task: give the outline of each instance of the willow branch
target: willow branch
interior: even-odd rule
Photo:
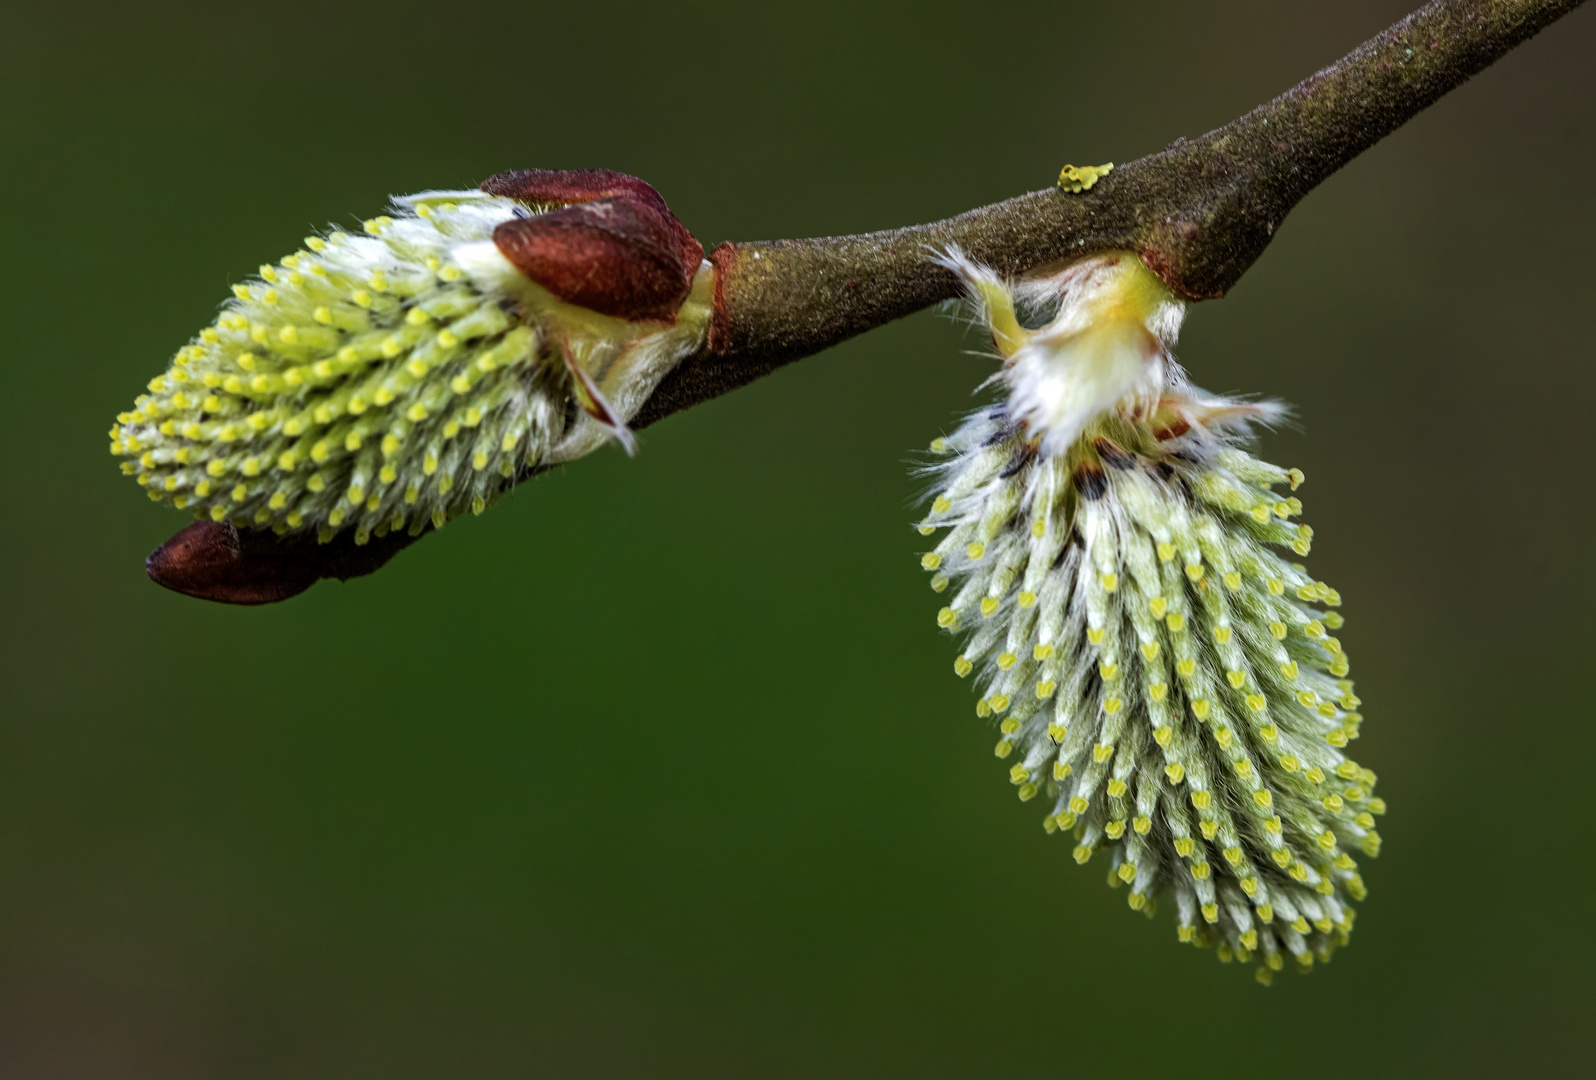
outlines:
[[[1292,208],[1327,177],[1448,92],[1580,4],[1584,0],[1435,0],[1310,78],[1224,127],[1118,167],[1089,190],[1075,195],[1056,188],[1029,193],[935,223],[852,236],[722,244],[709,254],[716,271],[715,311],[706,346],[668,375],[632,421],[636,429],[746,384],[779,367],[957,294],[954,276],[927,258],[929,250],[956,244],[974,258],[1013,276],[1101,250],[1134,250],[1176,292],[1193,301],[1223,296],[1260,255]],[[188,556],[194,564],[212,559],[209,575],[238,574],[243,602],[267,602],[297,593],[321,576],[344,579],[372,572],[413,540],[399,532],[357,548],[346,533],[326,544],[259,531],[228,531],[227,544]]]

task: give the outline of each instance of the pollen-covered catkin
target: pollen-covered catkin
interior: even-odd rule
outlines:
[[[549,209],[476,191],[430,192],[397,200],[392,214],[366,221],[362,234],[331,230],[237,285],[216,321],[187,343],[110,430],[111,450],[150,495],[198,517],[285,532],[312,531],[323,541],[348,528],[357,544],[402,527],[414,535],[468,510],[479,514],[530,468],[574,459],[624,430],[624,422],[671,365],[701,342],[707,317],[707,270],[675,323],[629,323],[562,303],[512,268],[490,241],[497,224]],[[575,376],[589,396],[610,394],[619,425],[607,428],[582,411]]]
[[[1168,351],[1181,316],[1173,298],[1131,255],[1100,257],[1028,290],[1060,305],[1041,331],[1016,330],[1010,287],[954,255],[1005,358],[1009,400],[974,414],[950,437],[933,442],[937,491],[920,532],[948,531],[920,560],[947,601],[936,622],[964,639],[953,669],[979,683],[978,716],[994,719],[1002,735],[995,748],[1022,800],[1046,800],[1045,829],[1073,836],[1077,862],[1105,853],[1112,885],[1126,884],[1130,907],[1151,914],[1161,898],[1173,904],[1179,940],[1217,947],[1221,960],[1256,961],[1263,982],[1289,958],[1304,971],[1345,941],[1364,886],[1354,854],[1377,854],[1375,776],[1343,753],[1362,720],[1338,630],[1340,595],[1278,552],[1307,556],[1313,531],[1299,522],[1301,473],[1265,463],[1243,449],[1248,423],[1276,415],[1276,407],[1214,397],[1188,386]],[[1058,408],[1093,380],[1106,407],[1085,412]]]

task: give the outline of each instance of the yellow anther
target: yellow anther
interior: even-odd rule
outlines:
[[[1087,637],[1090,644],[1096,645],[1100,645],[1104,642],[1106,635],[1105,629],[1097,628],[1091,628],[1089,627],[1087,631]]]
[[[1104,681],[1113,681],[1117,678],[1119,669],[1117,663],[1104,662],[1099,664],[1100,675]]]
[[[1035,694],[1038,699],[1044,700],[1052,696],[1057,689],[1055,680],[1044,680],[1038,682],[1035,687]]]
[[[1264,504],[1260,504],[1253,507],[1250,512],[1251,517],[1256,521],[1260,523],[1267,523],[1270,519],[1270,509],[1268,505]]]
[[[997,758],[1006,758],[1011,752],[1013,748],[1011,743],[1005,739],[999,741],[994,748],[994,753]]]
[[[1181,613],[1177,612],[1171,612],[1166,618],[1166,624],[1170,631],[1178,633],[1184,629],[1186,624],[1185,616]]]
[[[1089,805],[1088,800],[1080,796],[1072,796],[1069,800],[1067,805],[1070,811],[1075,814],[1080,814],[1085,813]]]
[[[1165,725],[1156,729],[1154,733],[1155,742],[1162,748],[1167,748],[1171,740],[1173,732],[1171,726]]]
[[[1259,729],[1259,735],[1267,742],[1272,744],[1276,742],[1278,737],[1278,729],[1276,725],[1272,723]]]
[[[943,607],[938,613],[936,622],[939,627],[950,629],[957,624],[957,616],[951,607]]]
[[[979,605],[981,614],[985,618],[989,618],[997,611],[1000,605],[1000,601],[996,598],[991,597],[987,597],[982,599]]]
[[[1054,654],[1054,646],[1050,644],[1039,644],[1033,647],[1033,658],[1040,661],[1050,659]]]
[[[1073,856],[1078,863],[1083,864],[1089,860],[1094,850],[1089,846],[1083,844],[1077,846],[1073,851]]]
[[[1299,469],[1294,468],[1287,471],[1287,475],[1290,485],[1291,490],[1296,490],[1305,480],[1305,474]]]
[[[1121,699],[1117,697],[1109,697],[1104,701],[1103,706],[1104,712],[1111,716],[1116,714],[1121,710],[1123,703]]]
[[[1059,829],[1067,830],[1073,828],[1076,822],[1076,816],[1067,811],[1063,811],[1056,815],[1054,819]]]
[[[966,555],[972,561],[978,561],[984,556],[985,550],[984,543],[977,541],[968,545],[966,549]]]
[[[1177,662],[1176,667],[1177,673],[1184,678],[1190,678],[1194,675],[1196,663],[1194,659],[1185,659]]]
[[[1162,703],[1166,700],[1168,692],[1168,688],[1167,684],[1160,682],[1151,685],[1148,689],[1149,695],[1154,702]]]
[[[1094,745],[1093,752],[1093,761],[1099,763],[1104,763],[1110,760],[1112,756],[1114,748],[1112,744],[1106,743],[1099,743]]]
[[[486,451],[479,450],[473,455],[472,462],[472,467],[476,470],[481,470],[487,467],[489,456]]]
[[[1161,542],[1156,545],[1157,555],[1162,562],[1169,562],[1173,560],[1175,556],[1175,549],[1172,544],[1165,542]]]
[[[1238,776],[1244,779],[1250,777],[1254,771],[1252,762],[1248,759],[1244,758],[1234,762],[1234,770]]]
[[[1210,793],[1205,790],[1196,790],[1191,793],[1191,801],[1194,807],[1199,810],[1207,809],[1211,806],[1212,800]]]
[[[1222,625],[1215,628],[1214,633],[1215,640],[1221,644],[1228,644],[1234,634],[1231,627]]]
[[[1148,608],[1154,618],[1162,618],[1166,615],[1167,601],[1162,595],[1152,596],[1148,601]]]
[[[950,579],[945,575],[939,574],[932,579],[931,586],[935,592],[939,593],[945,590],[950,582]],[[505,461],[501,463],[501,474],[508,476],[513,472],[513,467],[509,461]],[[507,473],[505,470],[511,470]]]
[[[1336,838],[1334,834],[1327,830],[1318,837],[1318,842],[1321,847],[1328,851],[1334,848],[1336,844]]]
[[[1072,770],[1071,766],[1061,761],[1055,761],[1052,770],[1052,776],[1054,780],[1061,781],[1065,779],[1071,774]]]
[[[1212,707],[1210,702],[1205,699],[1197,699],[1191,702],[1191,708],[1194,715],[1200,720],[1205,720],[1210,716]]]
[[[1249,876],[1241,879],[1239,883],[1244,893],[1250,898],[1256,897],[1258,882],[1257,877]]]
[[[1004,719],[1000,725],[1000,731],[1006,735],[1011,735],[1017,732],[1021,726],[1019,720],[1013,717],[1009,717]]]
[[[1100,582],[1104,590],[1111,593],[1117,591],[1118,579],[1118,575],[1113,573],[1101,575]]]
[[[1150,661],[1154,660],[1158,656],[1160,649],[1160,644],[1157,640],[1153,641],[1142,643],[1140,647],[1145,658]]]
[[[1104,828],[1105,834],[1111,839],[1116,840],[1120,839],[1124,832],[1125,824],[1123,820],[1115,820],[1107,823]]]
[[[1261,712],[1266,708],[1267,702],[1263,695],[1253,694],[1245,697],[1245,702],[1250,709],[1256,712]]]
[[[1333,864],[1339,869],[1346,870],[1353,870],[1356,866],[1355,861],[1347,854],[1343,852],[1336,857]]]
[[[932,509],[933,513],[942,514],[947,513],[951,508],[951,501],[945,496],[939,495],[933,500]]]
[[[1133,881],[1136,876],[1137,870],[1135,865],[1131,863],[1124,863],[1118,869],[1117,873],[1121,880],[1127,884]],[[1120,828],[1121,832],[1124,826],[1124,822],[1115,822]]]
[[[1218,922],[1218,907],[1216,903],[1203,904],[1200,910],[1205,921],[1211,924]]]
[[[1177,854],[1182,857],[1189,857],[1195,852],[1195,841],[1189,837],[1181,837],[1176,839],[1174,844]]]
[[[418,402],[411,405],[405,414],[408,419],[413,422],[419,422],[426,419],[428,415],[428,410],[425,405]]]
[[[1029,772],[1023,764],[1017,764],[1011,768],[1010,773],[1011,783],[1018,784],[1030,779]]]
[[[1035,604],[1037,598],[1035,593],[1030,591],[1021,591],[1017,597],[1017,603],[1020,608],[1025,609],[1029,608]]]
[[[1195,927],[1187,925],[1177,926],[1177,937],[1180,942],[1185,943],[1190,943],[1194,941],[1195,935]]]
[[[1300,883],[1306,881],[1308,874],[1308,869],[1306,865],[1299,862],[1291,866],[1288,870],[1289,876]]]
[[[230,493],[230,497],[233,501],[238,502],[244,500],[248,495],[247,489],[244,484],[239,484],[234,487]]]
[[[1038,789],[1035,783],[1028,782],[1019,786],[1018,792],[1018,796],[1021,801],[1028,801],[1036,795]]]
[[[1040,539],[1044,537],[1046,532],[1046,523],[1045,519],[1038,519],[1032,524],[1031,531],[1033,538]]]
[[[1242,671],[1236,670],[1231,670],[1226,673],[1227,680],[1231,687],[1235,689],[1240,689],[1245,683],[1245,675]]]
[[[955,659],[954,664],[954,668],[956,675],[962,678],[970,674],[973,669],[972,663],[962,655]]]
[[[1112,778],[1107,785],[1107,791],[1110,796],[1117,797],[1123,796],[1127,790],[1127,786],[1125,782],[1118,778]]]
[[[1241,848],[1232,846],[1224,849],[1223,854],[1227,862],[1233,867],[1239,866],[1243,857],[1243,853]]]
[[[1267,809],[1271,807],[1273,802],[1271,792],[1267,789],[1261,789],[1253,792],[1254,801],[1259,807]]]
[[[1202,580],[1206,569],[1199,563],[1188,563],[1185,567],[1186,576],[1194,583]]]
[[[1185,774],[1184,766],[1179,762],[1166,765],[1165,769],[1166,775],[1171,783],[1177,784],[1181,782]]]
[[[1006,710],[1010,704],[1010,700],[1008,696],[1003,694],[996,694],[989,698],[990,707],[994,713],[1000,713]]]

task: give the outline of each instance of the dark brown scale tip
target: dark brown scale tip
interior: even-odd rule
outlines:
[[[609,170],[534,170],[499,173],[479,185],[487,193],[534,203],[563,204],[566,209],[501,224],[493,236],[502,253],[525,274],[563,300],[620,318],[671,320],[687,294],[704,256],[703,247],[671,212],[662,196],[644,180]]]
[[[1096,437],[1093,442],[1094,447],[1104,463],[1113,468],[1123,471],[1133,468],[1136,463],[1135,457],[1105,437]]]
[[[1084,463],[1075,470],[1072,478],[1074,485],[1087,500],[1097,500],[1105,493],[1107,486],[1107,477],[1103,470],[1097,466],[1089,463]]]
[[[1183,419],[1177,419],[1169,425],[1154,432],[1154,437],[1158,442],[1163,442],[1178,438],[1190,431],[1190,423]]]
[[[348,530],[326,544],[318,544],[313,536],[279,537],[267,530],[236,530],[231,524],[202,521],[187,526],[146,558],[146,571],[151,580],[166,588],[196,598],[237,605],[257,605],[284,601],[304,591],[322,577],[345,579],[374,572],[415,539],[400,531],[358,547]]]

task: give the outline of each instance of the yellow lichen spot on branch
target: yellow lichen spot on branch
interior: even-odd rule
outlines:
[[[1108,174],[1115,166],[1110,162],[1102,165],[1078,167],[1066,164],[1061,171],[1057,183],[1059,188],[1071,193],[1078,193],[1091,189],[1099,179]]]

